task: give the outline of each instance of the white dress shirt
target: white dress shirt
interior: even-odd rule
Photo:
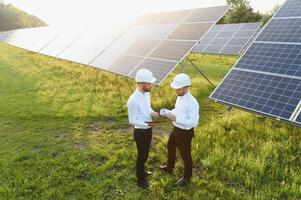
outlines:
[[[175,115],[176,119],[173,123],[173,125],[181,129],[190,130],[191,128],[195,128],[198,126],[199,116],[199,105],[196,99],[189,92],[182,96],[178,96],[176,102],[174,110],[169,111],[167,109],[167,113],[170,112],[174,115]]]
[[[151,107],[150,96],[149,92],[142,93],[137,88],[136,90],[130,97],[127,102],[128,114],[129,123],[132,125],[137,129],[145,129],[152,128],[145,122],[152,122],[152,114],[154,111]]]

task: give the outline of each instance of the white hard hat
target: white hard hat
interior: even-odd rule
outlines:
[[[192,85],[191,84],[191,83],[190,79],[188,75],[183,73],[181,73],[176,76],[171,84],[171,87],[174,89],[178,89]]]
[[[145,69],[141,69],[137,71],[136,75],[135,80],[137,83],[142,82],[149,83],[153,83],[157,80],[156,79],[153,75],[153,73],[149,70]]]

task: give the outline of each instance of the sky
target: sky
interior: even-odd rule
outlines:
[[[67,24],[71,26],[76,26],[80,25],[84,26],[88,26],[100,21],[103,23],[114,24],[120,24],[128,22],[145,13],[154,12],[176,10],[204,7],[208,6],[225,5],[227,1],[223,0],[145,0],[69,0],[4,0],[5,3],[10,3],[30,14],[36,15],[50,25],[57,26],[64,26]],[[281,4],[285,0],[250,0],[251,4],[256,11],[266,12],[272,9],[277,3]]]

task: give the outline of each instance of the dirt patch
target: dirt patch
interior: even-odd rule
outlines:
[[[65,139],[64,138],[67,136],[64,134],[62,134],[55,138],[57,141],[61,141]]]
[[[133,127],[128,125],[123,125],[121,126],[117,127],[119,128],[113,128],[114,131],[124,133],[132,133],[133,131]]]
[[[83,150],[87,148],[87,145],[85,144],[81,144],[83,143],[74,145],[74,147],[80,150]]]
[[[108,160],[107,157],[106,157],[102,155],[92,155],[90,159],[90,160],[93,164],[98,165],[98,166],[103,164],[104,163]]]
[[[153,129],[153,133],[152,144],[150,145],[154,146],[158,144],[161,140],[162,138],[170,136],[169,135],[169,131],[166,130],[162,128],[158,127],[154,127]]]
[[[194,166],[193,169],[193,176],[195,176],[201,178],[203,177],[203,172],[204,170],[202,166]]]
[[[89,124],[87,128],[88,133],[93,134],[97,133],[101,130],[100,127],[99,123],[92,123],[94,124]]]
[[[170,132],[170,131],[167,130],[159,127],[154,127],[153,130],[153,135],[159,137],[168,137]]]
[[[113,120],[107,120],[103,121],[99,121],[92,123],[88,125],[87,126],[87,132],[91,134],[95,134],[100,133],[104,131],[124,132],[130,132],[132,131],[132,127],[127,124],[120,124],[117,122]]]
[[[128,124],[119,124],[116,122],[112,120],[107,120],[109,121],[100,121],[92,123],[87,126],[87,132],[91,134],[98,134],[106,130],[118,133],[132,133],[133,131],[133,126],[132,126]],[[153,130],[153,134],[154,138],[160,138],[165,137],[169,135],[169,131],[159,127],[154,127]]]

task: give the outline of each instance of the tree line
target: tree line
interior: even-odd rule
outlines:
[[[227,13],[218,23],[220,24],[241,23],[261,22],[265,25],[273,15],[278,9],[280,5],[275,5],[269,12],[262,14],[258,12],[255,12],[254,10],[250,4],[249,0],[227,0],[227,3],[232,5],[231,9]]]
[[[22,11],[10,4],[5,4],[0,0],[0,31],[4,31],[16,29],[25,28],[38,27],[42,26],[46,26],[47,24],[36,16],[27,14],[26,12]]]

